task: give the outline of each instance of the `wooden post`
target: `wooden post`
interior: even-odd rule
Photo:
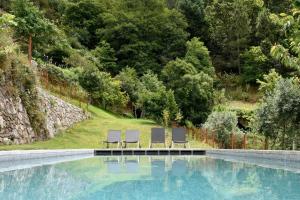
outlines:
[[[231,149],[234,149],[234,134],[232,132],[231,137]]]
[[[212,133],[212,145],[214,149],[215,143],[215,139],[214,130]]]
[[[243,143],[243,148],[246,149],[247,149],[247,136],[248,135],[244,134]]]
[[[208,132],[206,128],[205,130],[205,142],[207,145],[208,141]]]

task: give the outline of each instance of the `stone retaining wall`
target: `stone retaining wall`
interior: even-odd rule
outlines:
[[[33,130],[30,123],[26,110],[22,103],[21,99],[18,97],[13,97],[7,94],[4,89],[0,88],[0,145],[2,144],[6,145],[13,144],[21,144],[30,143],[36,140],[36,134]],[[45,114],[46,121],[46,125],[51,138],[60,130],[68,128],[75,123],[82,121],[88,118],[88,115],[81,109],[56,97],[41,89],[39,89],[39,93],[41,105],[40,107]]]
[[[50,137],[52,137],[61,130],[68,128],[74,124],[84,120],[88,118],[88,116],[83,110],[52,95],[51,95],[45,91],[40,89],[39,91],[41,99],[42,99],[42,108],[43,108],[46,115],[46,117],[47,123],[46,121],[48,132],[49,130]]]

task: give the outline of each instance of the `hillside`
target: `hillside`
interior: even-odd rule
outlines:
[[[145,148],[149,146],[150,128],[158,126],[155,122],[150,120],[136,119],[125,118],[114,115],[103,110],[93,106],[89,106],[89,110],[92,114],[92,118],[83,122],[78,123],[71,128],[67,130],[62,132],[55,137],[47,141],[43,141],[35,142],[31,144],[20,145],[0,146],[0,150],[27,149],[66,149],[89,148],[105,148],[101,141],[104,141],[106,138],[107,130],[112,129],[120,129],[124,133],[126,129],[137,129],[141,131],[141,146]],[[209,146],[200,142],[194,141],[190,142],[191,147],[204,148],[210,148]],[[158,147],[162,147],[163,146],[155,145]],[[131,146],[136,148],[136,145]]]

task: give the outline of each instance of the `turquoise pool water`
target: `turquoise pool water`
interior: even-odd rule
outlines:
[[[0,173],[0,200],[55,200],[59,199],[64,200],[72,199],[95,200],[136,200],[158,200],[162,199],[167,200],[223,200],[300,200],[300,174],[286,171],[260,167],[248,164],[224,161],[224,160],[198,156],[176,157],[167,156],[165,157],[130,156],[128,157],[95,157],[67,162],[10,171]]]

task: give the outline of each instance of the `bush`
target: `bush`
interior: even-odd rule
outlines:
[[[112,78],[109,73],[99,71],[96,66],[89,66],[80,74],[79,79],[80,84],[89,94],[93,103],[101,106],[105,108],[105,109],[109,108],[115,110],[123,107],[128,103],[128,98],[125,93],[121,91],[121,85],[120,81]]]
[[[235,112],[223,111],[219,112],[215,111],[209,115],[207,120],[204,125],[204,127],[211,131],[215,133],[218,141],[222,148],[223,147],[229,147],[230,136],[233,132],[235,134],[240,132],[237,126],[238,122],[237,116]]]

